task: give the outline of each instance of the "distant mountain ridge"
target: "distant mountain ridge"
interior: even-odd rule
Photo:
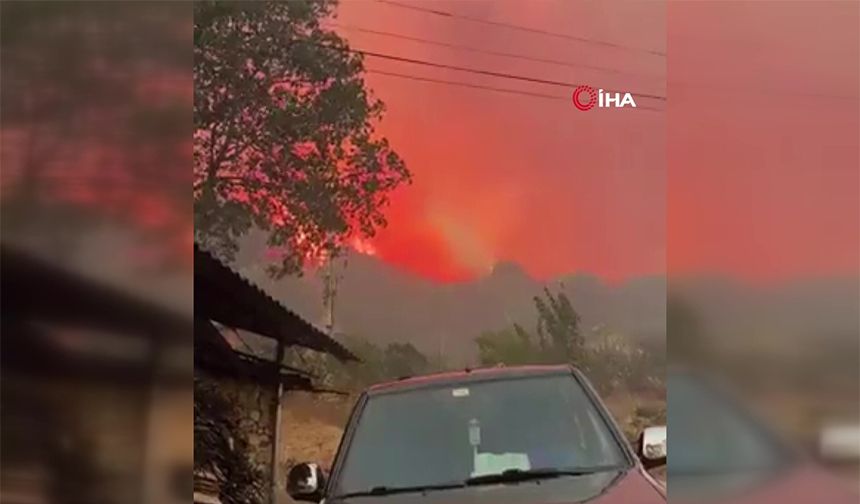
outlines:
[[[474,339],[484,331],[504,329],[517,322],[530,331],[535,327],[536,315],[533,300],[546,286],[552,292],[565,291],[582,318],[582,331],[590,331],[597,323],[656,349],[665,348],[667,279],[661,275],[637,277],[618,285],[610,285],[593,276],[585,274],[564,275],[547,282],[534,279],[517,263],[500,263],[486,276],[461,283],[438,283],[390,265],[377,258],[352,252],[348,254],[346,270],[342,269],[335,309],[337,333],[362,337],[377,344],[411,342],[424,352],[460,356],[464,362],[475,353]],[[857,347],[860,336],[860,280],[855,276],[801,279],[769,287],[754,287],[719,277],[700,277],[672,283],[671,287],[693,305],[702,323],[718,340],[765,343],[767,339],[778,348],[813,349],[823,342],[844,341]],[[323,282],[319,274],[310,273],[301,278],[269,279],[257,252],[247,249],[234,266],[304,318],[319,326],[325,326],[327,318],[322,305]]]
[[[475,352],[474,339],[484,331],[505,329],[516,322],[531,330],[535,327],[536,315],[533,299],[547,287],[553,292],[565,291],[582,318],[583,331],[600,324],[637,340],[663,344],[666,328],[665,318],[666,280],[662,275],[637,278],[616,286],[609,286],[596,277],[582,274],[565,275],[549,282],[542,282],[531,277],[516,263],[499,263],[487,276],[466,282],[438,283],[396,268],[374,257],[351,252],[346,258],[347,266],[338,270],[340,275],[335,306],[335,326],[338,333],[359,336],[375,343],[410,342],[426,353],[458,354],[465,360]],[[244,267],[237,265],[241,272],[310,322],[322,326],[328,320],[322,304],[323,281],[320,275],[314,274],[274,281],[267,276],[263,265],[252,263]]]

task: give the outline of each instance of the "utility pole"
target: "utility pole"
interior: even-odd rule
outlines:
[[[328,253],[327,260],[323,300],[327,319],[326,323],[328,336],[334,338],[335,334],[335,325],[336,319],[335,312],[338,283],[340,278],[337,272],[336,260],[338,256],[332,248]],[[344,270],[347,263],[346,257],[344,260]]]
[[[280,433],[281,419],[281,405],[283,393],[283,385],[280,374],[280,367],[283,361],[285,350],[285,344],[282,337],[279,337],[277,344],[275,363],[275,370],[274,374],[276,382],[274,385],[274,391],[275,395],[271,405],[272,409],[271,416],[272,425],[271,462],[271,487],[270,504],[276,504],[277,500],[278,480],[279,448],[281,437]]]
[[[328,310],[327,330],[329,337],[333,337],[335,329],[335,306],[337,283],[334,262],[334,255],[330,253],[327,260],[326,287],[326,292],[325,299]]]

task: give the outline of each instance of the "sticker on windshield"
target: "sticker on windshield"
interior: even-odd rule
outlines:
[[[460,388],[456,389],[452,389],[452,395],[455,397],[465,397],[469,396],[469,389],[467,388]]]

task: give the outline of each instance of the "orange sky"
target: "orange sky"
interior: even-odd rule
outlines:
[[[669,273],[722,272],[753,280],[776,280],[799,277],[857,274],[860,269],[860,100],[860,2],[743,2],[689,5],[678,1],[668,9],[668,91],[670,95],[667,138],[668,182],[667,239]]]
[[[369,58],[366,67],[428,77],[556,95],[563,99],[551,100],[425,83],[369,74],[367,83],[388,107],[381,129],[405,159],[415,178],[412,186],[398,190],[388,211],[389,225],[374,241],[380,257],[424,275],[441,279],[460,279],[485,273],[498,261],[514,260],[539,277],[584,270],[614,279],[664,271],[665,205],[664,118],[659,112],[627,110],[577,111],[567,99],[573,89],[518,82]],[[634,75],[627,76],[470,53],[351,31],[341,31],[354,47],[487,70],[614,87],[628,86],[640,91],[663,94],[664,58],[480,25],[369,2],[343,2],[337,22],[445,42],[622,69]],[[533,2],[526,12],[518,2],[432,2],[434,8],[555,31],[626,42],[633,46],[663,50],[665,12],[645,5],[630,4],[626,9],[605,10],[594,4]]]
[[[779,278],[802,275],[857,273],[860,260],[857,96],[858,72],[857,5],[846,3],[827,6],[782,2],[759,6],[677,2],[668,7],[657,2],[530,2],[528,10],[515,1],[442,1],[411,4],[482,18],[668,53],[668,57],[504,29],[368,1],[344,2],[337,23],[498,51],[506,51],[618,69],[622,74],[476,54],[340,28],[353,47],[454,65],[661,95],[673,96],[667,103],[639,98],[638,105],[668,109],[668,113],[628,109],[579,111],[567,102],[411,81],[368,73],[367,84],[388,106],[380,128],[407,162],[415,182],[393,195],[387,225],[372,242],[382,259],[428,277],[451,281],[481,275],[499,261],[514,260],[539,278],[583,270],[613,282],[639,275],[669,272],[725,272],[748,278]],[[573,90],[368,58],[366,68],[568,97]],[[799,97],[798,93],[836,94],[849,99]],[[753,92],[749,89],[782,89],[786,94]]]

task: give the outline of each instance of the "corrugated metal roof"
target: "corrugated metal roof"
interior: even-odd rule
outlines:
[[[3,316],[16,320],[37,320],[50,323],[71,325],[128,334],[141,334],[153,339],[177,342],[185,335],[190,336],[193,328],[191,318],[133,294],[36,257],[31,254],[4,246],[0,247],[0,261],[3,267],[2,286],[4,307]]]
[[[288,345],[299,346],[331,354],[341,360],[359,360],[339,343],[291,311],[257,286],[227,266],[207,251],[195,244],[194,292],[195,318],[204,318],[232,328],[241,329],[284,342]]]

